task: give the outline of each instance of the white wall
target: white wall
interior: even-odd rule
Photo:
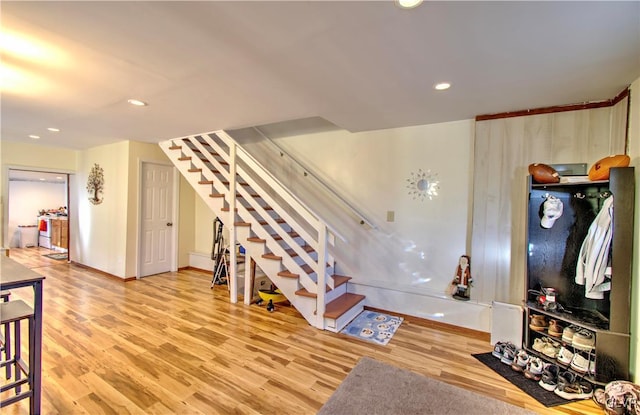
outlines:
[[[77,210],[79,228],[72,251],[76,253],[75,261],[100,270],[121,278],[131,276],[126,274],[128,194],[128,142],[124,141],[113,144],[96,147],[80,152],[78,161],[77,182],[78,205]],[[90,203],[86,187],[88,176],[95,163],[104,169],[104,184],[103,203],[96,205]]]
[[[368,304],[385,309],[481,330],[490,331],[489,305],[453,300],[447,293],[461,255],[467,254],[468,227],[470,211],[471,163],[474,123],[472,119],[456,122],[356,133],[340,130],[275,139],[279,146],[309,167],[311,171],[343,195],[376,225],[375,230],[360,225],[356,216],[335,210],[335,206],[318,197],[310,179],[294,169],[288,160],[272,149],[269,156],[263,143],[247,141],[243,145],[287,186],[292,189],[347,240],[347,244],[339,243],[334,253],[340,270],[353,278],[350,286],[353,291],[367,295]],[[431,200],[413,200],[407,181],[420,170],[429,171],[439,183],[438,195]],[[387,212],[393,212],[394,222],[387,222]]]
[[[37,225],[37,219],[39,210],[55,209],[67,205],[66,190],[66,183],[60,183],[33,181],[9,181],[8,226],[8,231],[9,239],[8,246],[11,248],[20,246],[20,232],[19,225]]]

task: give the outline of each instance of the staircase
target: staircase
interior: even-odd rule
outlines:
[[[346,242],[339,232],[332,228],[276,179],[224,131],[218,131],[164,141],[159,145],[186,179],[229,230],[230,246],[242,245],[245,249],[246,262],[253,259],[262,270],[310,324],[320,329],[338,332],[363,310],[365,296],[346,292],[350,277],[335,274],[335,262],[331,253],[335,247],[336,238]],[[230,302],[237,302],[237,279],[235,250],[231,249],[229,280]],[[244,303],[249,305],[252,297],[252,287],[244,283]],[[245,282],[249,281],[249,267],[245,267]]]

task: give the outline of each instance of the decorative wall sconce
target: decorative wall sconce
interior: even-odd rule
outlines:
[[[420,169],[415,173],[412,172],[410,176],[407,180],[407,187],[409,190],[408,194],[413,197],[414,200],[418,199],[423,202],[427,198],[431,200],[438,195],[439,185],[439,180],[437,180],[437,174],[431,172],[431,170],[424,171]]]
[[[96,162],[90,172],[88,179],[86,188],[89,193],[89,200],[92,204],[97,205],[102,203],[104,198],[102,194],[104,189],[104,173],[102,169]]]

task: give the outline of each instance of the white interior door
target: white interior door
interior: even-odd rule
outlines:
[[[150,163],[142,163],[141,221],[140,272],[140,277],[171,271],[173,254],[173,166]]]

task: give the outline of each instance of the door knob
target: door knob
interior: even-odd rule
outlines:
[[[167,222],[166,226],[167,225],[169,227],[170,227],[174,224],[171,222]]]

